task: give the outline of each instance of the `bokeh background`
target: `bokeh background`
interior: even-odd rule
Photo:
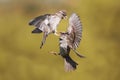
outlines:
[[[0,0],[0,80],[120,80],[120,40],[120,1],[118,0]],[[52,34],[48,37],[46,43],[41,50],[39,47],[42,38],[42,34],[31,34],[31,31],[35,28],[28,25],[29,20],[30,20],[35,17],[46,13],[54,13],[60,10],[66,10],[68,15],[68,17],[73,13],[71,12],[75,12],[80,16],[83,27],[83,35],[82,40],[78,49],[77,50],[82,54],[86,56],[85,60],[78,57],[71,51],[71,55],[74,60],[79,64],[77,70],[74,71],[69,73],[64,71],[64,63],[62,58],[49,53],[50,51],[54,51],[58,52],[59,51],[58,42],[58,37],[57,37]],[[63,20],[60,24],[58,30],[61,31],[65,31],[68,25],[68,20]]]

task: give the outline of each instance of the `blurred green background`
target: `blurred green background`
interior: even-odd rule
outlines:
[[[0,80],[120,80],[120,60],[119,62],[120,56],[120,35],[119,37],[120,31],[120,1],[118,0],[0,0]],[[72,12],[76,12],[80,17],[82,22],[83,28],[83,35],[82,40],[78,49],[77,49],[80,53],[85,55],[86,57],[85,59],[81,59],[78,57],[71,51],[71,55],[74,60],[79,64],[77,70],[76,70],[72,72],[68,73],[64,71],[64,64],[63,59],[59,56],[55,56],[49,53],[51,51],[59,51],[58,42],[58,37],[57,37],[52,34],[48,37],[46,43],[43,47],[42,49],[39,49],[40,42],[42,38],[42,34],[31,34],[31,31],[35,28],[29,26],[28,23],[31,19],[42,14],[49,13],[54,13],[60,10],[67,10],[69,17]],[[68,20],[63,20],[60,24],[58,30],[61,31],[65,31],[68,25]]]

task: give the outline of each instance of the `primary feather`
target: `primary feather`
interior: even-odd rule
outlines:
[[[69,19],[69,24],[68,31],[67,31],[69,35],[68,36],[69,44],[72,48],[76,49],[78,47],[82,37],[82,24],[81,24],[79,16],[75,13],[73,13]]]

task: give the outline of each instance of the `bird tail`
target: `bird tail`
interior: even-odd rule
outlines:
[[[77,65],[79,65],[74,61],[72,60],[70,56],[68,56],[64,58],[65,70],[67,72],[69,72],[75,70]]]

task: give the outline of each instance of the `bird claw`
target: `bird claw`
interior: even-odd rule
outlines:
[[[60,33],[57,32],[53,33],[57,36],[60,36]]]
[[[50,53],[56,55],[60,54],[59,53],[52,51],[48,53]]]

